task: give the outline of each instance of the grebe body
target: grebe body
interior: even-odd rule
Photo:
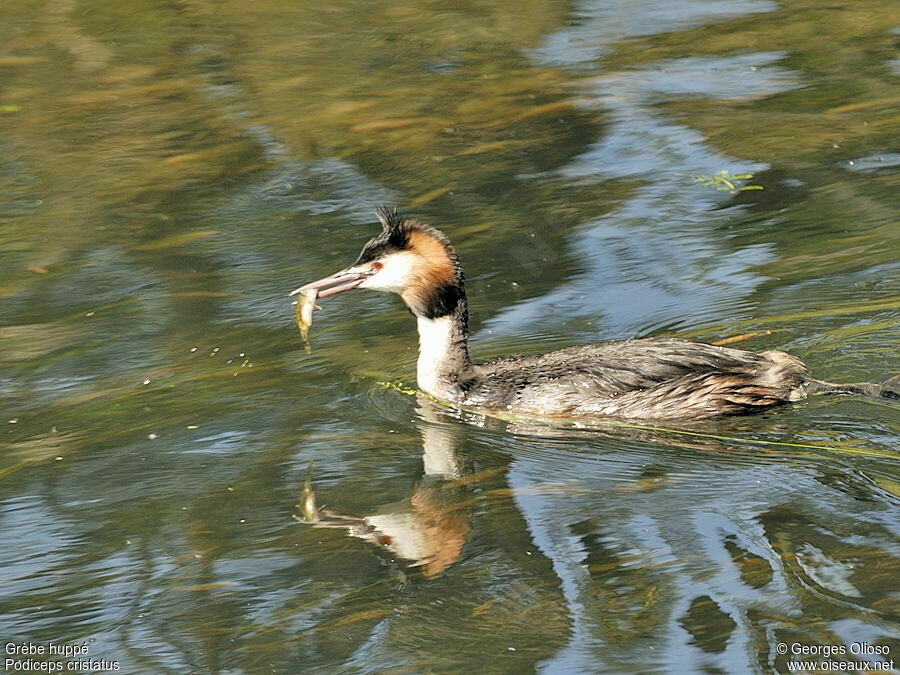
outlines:
[[[377,212],[383,231],[367,243],[353,265],[330,276],[296,289],[293,294],[315,289],[320,299],[357,288],[398,293],[416,319],[419,336],[418,389],[438,399],[459,406],[540,416],[583,416],[649,420],[698,419],[759,412],[802,398],[811,393],[854,393],[900,398],[900,376],[881,385],[865,383],[841,385],[812,380],[801,360],[781,351],[752,352],[672,338],[645,338],[576,346],[539,355],[506,357],[480,364],[471,361],[468,351],[468,306],[463,272],[455,251],[444,234],[426,224],[402,217],[394,208],[380,207]]]

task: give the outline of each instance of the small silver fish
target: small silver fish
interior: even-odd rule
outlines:
[[[300,499],[296,507],[299,515],[295,514],[295,519],[308,523],[316,523],[319,519],[319,512],[316,503],[312,482],[312,473],[314,462],[310,460],[308,467],[303,489]]]
[[[312,321],[313,311],[316,307],[315,303],[318,293],[317,289],[309,289],[301,292],[295,302],[295,319],[307,354],[311,353],[311,346],[308,334]]]

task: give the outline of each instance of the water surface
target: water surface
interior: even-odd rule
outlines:
[[[671,334],[710,341],[756,332],[747,349],[788,349],[826,381],[880,381],[900,372],[900,263],[897,51],[900,12],[886,0],[827,5],[797,1],[549,2],[411,5],[400,2],[246,3],[23,0],[0,7],[0,453],[0,638],[19,644],[88,644],[90,657],[117,662],[123,672],[458,672],[487,667],[496,672],[788,672],[777,645],[873,645],[900,660],[900,407],[886,400],[819,398],[761,416],[650,429],[496,421],[436,407],[414,396],[414,325],[396,298],[358,292],[329,300],[317,314],[309,355],[297,337],[287,291],[350,263],[374,230],[373,207],[388,200],[448,232],[465,263],[473,311],[473,354],[480,358],[614,338]],[[314,492],[332,527],[311,527],[294,519],[311,459]],[[763,190],[719,190],[709,181],[722,171],[758,186]]]

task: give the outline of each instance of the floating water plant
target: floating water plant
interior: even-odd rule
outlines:
[[[749,181],[753,176],[753,174],[747,173],[732,175],[726,170],[722,170],[710,176],[702,175],[694,175],[693,178],[696,182],[705,187],[713,187],[720,191],[724,191],[734,194],[742,191],[755,190],[763,190],[764,186],[746,183],[739,184],[740,181]]]

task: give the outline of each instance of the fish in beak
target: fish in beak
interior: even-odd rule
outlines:
[[[307,353],[311,353],[311,347],[308,335],[312,320],[313,310],[318,307],[315,303],[317,298],[328,297],[356,288],[372,275],[376,270],[366,267],[351,266],[332,275],[300,287],[291,292],[289,296],[298,296],[295,306],[295,319]]]
[[[351,266],[327,277],[304,285],[292,291],[289,295],[292,296],[315,290],[319,298],[329,297],[356,288],[375,272],[374,270],[361,267]]]

